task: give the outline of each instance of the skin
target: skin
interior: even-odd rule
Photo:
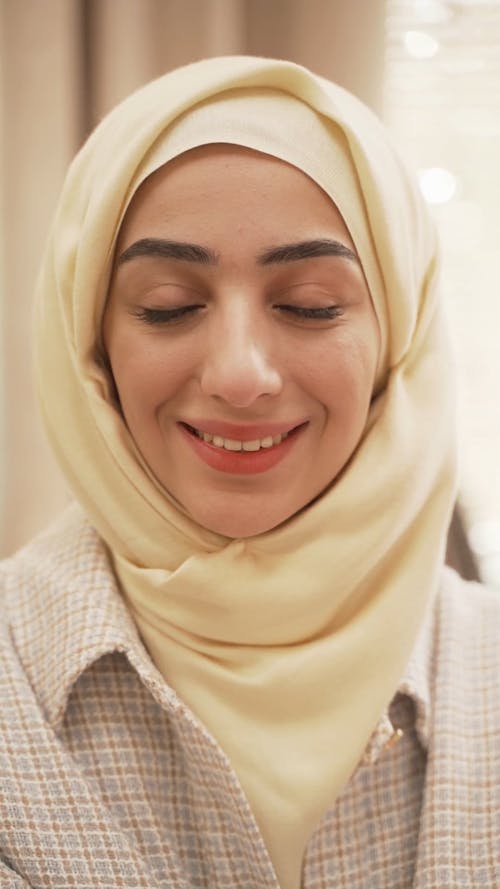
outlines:
[[[103,327],[103,339],[125,421],[141,453],[159,482],[200,525],[223,535],[243,538],[264,532],[287,520],[318,496],[341,472],[362,438],[372,395],[380,343],[379,329],[366,281],[353,243],[338,210],[321,188],[296,168],[273,157],[236,146],[214,145],[191,150],[160,168],[141,185],[128,208],[119,235]],[[276,424],[277,429],[300,426],[283,458],[264,472],[245,474],[217,470],[200,458],[182,424],[193,420],[242,426]],[[320,241],[311,246],[280,250],[274,248]],[[197,245],[192,248],[166,246],[158,241]],[[172,317],[164,312],[181,309]]]

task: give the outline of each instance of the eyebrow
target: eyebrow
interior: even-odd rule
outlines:
[[[359,259],[356,253],[350,248],[339,241],[328,239],[314,239],[296,243],[287,244],[269,249],[259,256],[257,261],[261,265],[268,265],[278,263],[283,263],[297,261],[305,259],[326,256],[333,256],[348,259],[359,264]]]
[[[215,265],[219,259],[215,252],[207,248],[194,244],[169,240],[152,238],[145,238],[131,244],[119,257],[117,262],[118,266],[137,257],[158,257],[196,263],[206,265]]]
[[[131,244],[118,258],[117,262],[118,266],[137,257],[158,257],[183,261],[205,265],[215,265],[218,261],[218,255],[215,251],[197,244],[154,238],[145,238]],[[341,242],[330,239],[314,239],[287,244],[269,248],[257,257],[257,264],[264,266],[299,261],[305,259],[326,256],[339,257],[360,264],[357,254],[350,248]]]

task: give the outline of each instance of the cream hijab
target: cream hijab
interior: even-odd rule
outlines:
[[[42,408],[52,445],[75,493],[108,546],[125,597],[157,667],[220,744],[235,769],[259,825],[283,889],[298,889],[303,849],[322,814],[343,789],[400,679],[426,610],[437,589],[455,483],[453,394],[449,351],[437,298],[435,236],[422,204],[373,115],[345,91],[291,63],[244,57],[205,60],[166,75],[132,95],[100,124],[71,166],[51,234],[39,282],[36,318],[36,366]],[[279,156],[308,173],[332,197],[343,215],[361,259],[381,329],[383,346],[378,378],[380,393],[374,401],[364,435],[350,466],[319,500],[278,528],[250,540],[228,540],[203,529],[178,509],[141,461],[118,410],[113,405],[106,374],[95,358],[117,231],[130,198],[142,180],[166,160],[193,146],[216,141],[234,142]]]

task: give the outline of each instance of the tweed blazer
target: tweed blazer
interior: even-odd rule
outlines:
[[[0,889],[280,889],[267,850],[232,766],[218,744],[158,672],[147,653],[119,591],[103,543],[76,506],[54,526],[0,566]],[[340,797],[332,802],[307,845],[302,872],[302,889],[498,889],[500,880],[500,594],[461,580],[454,572],[444,568],[440,592],[395,695],[374,732],[364,756]]]

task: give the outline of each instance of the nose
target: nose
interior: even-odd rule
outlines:
[[[265,395],[272,396],[279,394],[282,388],[282,377],[273,359],[272,338],[269,331],[261,329],[264,325],[256,323],[244,313],[233,312],[223,325],[214,331],[206,345],[205,359],[201,376],[201,389],[207,395],[222,399],[233,407],[242,408],[250,407],[258,398]]]

